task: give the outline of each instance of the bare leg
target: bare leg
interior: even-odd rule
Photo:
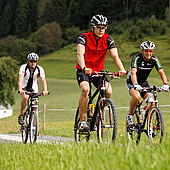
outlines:
[[[107,98],[111,98],[112,92],[112,88],[110,83],[108,82],[107,81],[105,86],[106,88],[106,96]]]
[[[79,108],[80,118],[80,122],[84,121],[86,120],[86,116],[88,103],[89,86],[89,83],[85,81],[84,81],[80,83],[81,93],[79,100]]]
[[[134,110],[138,103],[141,97],[139,92],[135,90],[134,89],[133,87],[130,91],[130,93],[132,97],[131,102],[130,100],[129,114],[130,115],[134,115]]]
[[[21,110],[20,115],[24,115],[24,111],[27,104],[27,103],[29,96],[27,95],[23,95],[21,102]]]

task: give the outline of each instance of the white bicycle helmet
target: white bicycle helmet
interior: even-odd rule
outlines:
[[[100,14],[93,16],[91,20],[91,26],[102,25],[107,26],[108,24],[108,22],[107,17],[102,16],[104,15],[98,15]]]
[[[153,42],[149,41],[147,41],[143,42],[140,46],[140,48],[146,50],[144,49],[148,49],[152,50],[156,48],[155,44]]]
[[[35,60],[35,61],[39,59],[39,56],[35,53],[30,53],[29,55],[28,53],[27,59],[30,60]]]

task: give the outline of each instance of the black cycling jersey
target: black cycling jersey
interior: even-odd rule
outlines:
[[[116,47],[115,43],[112,37],[110,36],[108,36],[107,41],[108,48],[109,50],[113,48],[117,48]],[[82,35],[79,35],[77,42],[77,44],[81,44],[86,46],[87,40],[87,39],[84,35],[80,34]]]
[[[162,67],[157,57],[153,56],[151,58],[149,61],[145,61],[143,58],[141,53],[137,55],[132,58],[131,64],[131,68],[136,68],[137,70],[137,74],[136,72],[137,78],[137,80],[139,84],[140,84],[144,83],[147,79],[149,75],[153,68],[154,67],[155,67],[157,71],[162,68]],[[131,70],[128,75],[127,80],[132,83],[131,80]]]

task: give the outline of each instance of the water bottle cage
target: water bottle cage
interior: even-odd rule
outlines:
[[[90,117],[93,117],[95,109],[96,105],[95,107],[95,104],[89,104],[89,113]]]

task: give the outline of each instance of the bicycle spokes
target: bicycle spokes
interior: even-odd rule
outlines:
[[[30,142],[32,143],[36,142],[38,133],[38,121],[37,112],[33,111],[30,119]]]
[[[150,113],[149,119],[148,130],[148,136],[152,144],[159,144],[161,142],[164,135],[164,124],[163,120],[162,113],[159,108],[156,107],[152,108],[152,109]]]
[[[97,133],[98,139],[100,143],[102,141],[107,142],[111,142],[111,141],[116,139],[117,129],[117,115],[115,107],[113,103],[110,99],[107,99],[103,102],[105,103],[101,103],[100,112],[100,116],[98,120]]]

